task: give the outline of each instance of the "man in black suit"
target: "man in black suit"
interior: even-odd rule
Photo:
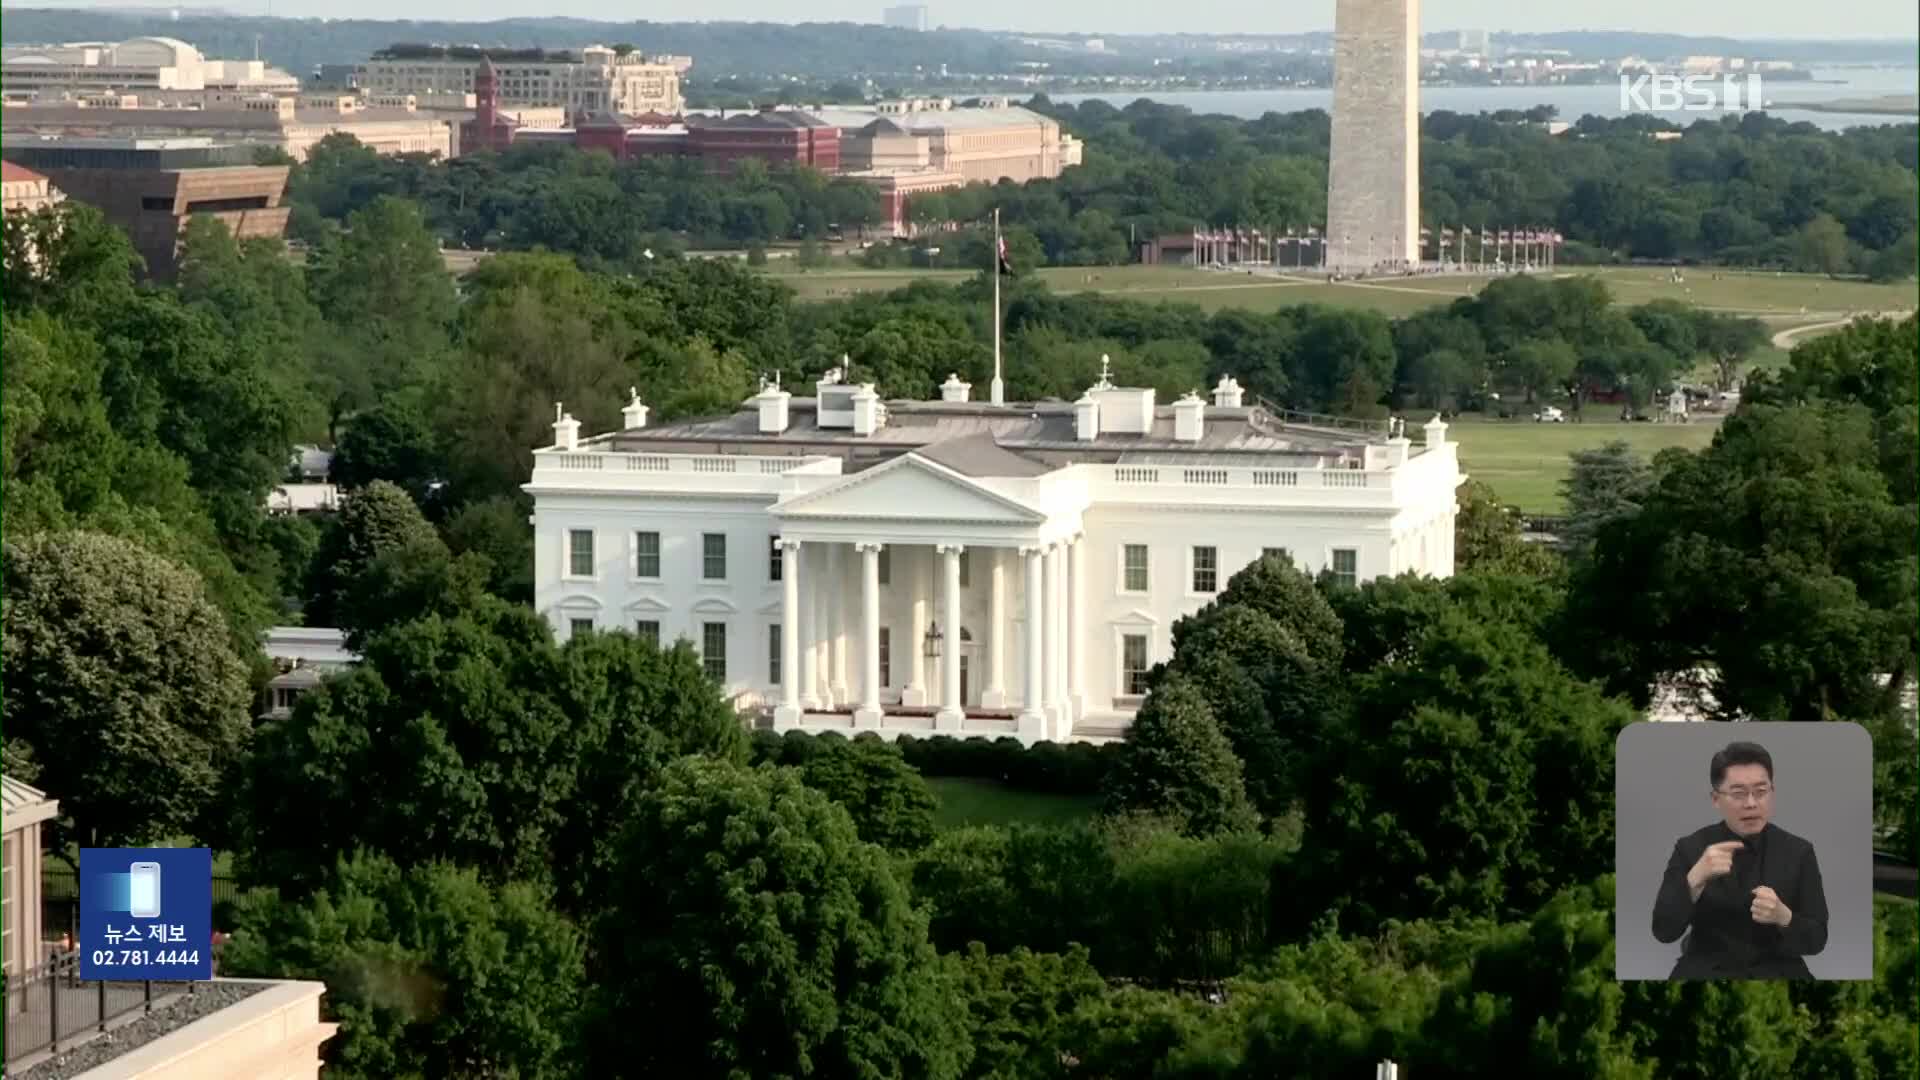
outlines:
[[[1774,794],[1772,757],[1762,746],[1749,742],[1733,742],[1713,756],[1710,767],[1711,799],[1723,820],[1680,838],[1675,845],[1653,909],[1652,930],[1654,938],[1667,944],[1687,935],[1671,979],[1811,979],[1804,957],[1822,952],[1827,940],[1828,911],[1814,849],[1809,842],[1770,823]]]

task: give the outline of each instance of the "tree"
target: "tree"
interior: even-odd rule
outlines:
[[[846,741],[836,740],[822,745],[800,768],[803,781],[846,809],[862,839],[894,852],[915,852],[933,839],[936,800],[923,779],[904,759],[898,747],[874,737]]]
[[[687,646],[663,651],[626,633],[591,635],[560,647],[539,614],[486,597],[455,615],[433,614],[377,632],[366,642],[360,664],[301,699],[291,717],[264,725],[248,768],[238,824],[241,868],[250,879],[294,892],[313,887],[317,870],[358,849],[380,853],[406,869],[442,859],[474,870],[489,882],[550,882],[567,911],[593,911],[603,902],[620,832],[659,768],[676,757],[695,753],[739,761],[745,748],[738,722]]]
[[[83,532],[32,535],[8,541],[4,550],[5,729],[9,738],[23,741],[40,769],[40,783],[57,798],[73,829],[54,828],[55,851],[75,840],[94,845],[133,845],[200,830],[223,771],[246,746],[250,729],[247,668],[231,650],[226,625],[192,572],[123,539]]]
[[[1346,723],[1327,728],[1307,786],[1302,863],[1315,902],[1346,911],[1344,928],[1368,930],[1388,918],[1494,915],[1529,909],[1611,856],[1614,738],[1632,712],[1566,672],[1525,629],[1457,609],[1445,611],[1392,659],[1357,677]]]
[[[338,520],[324,536],[314,563],[314,578],[309,587],[308,615],[315,625],[335,626],[364,633],[382,625],[391,614],[381,594],[367,588],[364,578],[380,556],[414,549],[418,560],[447,557],[445,545],[406,492],[391,482],[377,479],[360,490],[349,493],[343,501]]]
[[[327,1075],[368,1080],[401,1076],[506,1076],[559,1078],[578,1075],[575,1041],[585,978],[585,944],[578,929],[550,909],[541,890],[524,884],[489,885],[473,872],[438,862],[405,870],[384,858],[361,856],[339,862],[322,891],[296,902],[261,889],[242,896],[221,959],[221,976],[325,980],[328,1011],[341,1028],[325,1047]]]
[[[597,985],[591,1064],[599,1071],[683,1076],[726,1075],[957,1077],[966,1063],[965,1028],[949,1006],[951,989],[926,935],[926,924],[886,865],[881,849],[861,842],[847,813],[786,769],[751,770],[723,762],[686,759],[669,765],[641,800],[623,840],[611,907],[594,929],[605,969],[625,974]],[[634,1015],[651,1018],[644,1033],[631,1026]]]
[[[1240,762],[1215,720],[1206,698],[1188,681],[1175,677],[1163,682],[1151,692],[1128,733],[1123,757],[1108,781],[1107,804],[1108,813],[1140,812],[1169,816],[1193,836],[1252,828],[1258,818],[1246,794]]]
[[[1062,1059],[1069,1025],[1079,1010],[1104,998],[1107,985],[1091,964],[1085,947],[1077,947],[1064,954],[1035,953],[1021,946],[997,956],[975,942],[964,952],[947,956],[958,998],[967,1007],[968,1039],[974,1053],[966,1075],[1014,1080],[1058,1080],[1070,1074]]]
[[[1823,213],[1816,216],[1802,227],[1796,239],[1800,260],[1807,268],[1836,277],[1850,266],[1848,240],[1844,227],[1831,215]]]
[[[1455,573],[1470,572],[1509,573],[1549,578],[1563,565],[1548,546],[1526,541],[1523,535],[1521,517],[1517,509],[1503,505],[1484,481],[1470,480],[1460,489],[1455,520]]]
[[[1568,511],[1563,538],[1574,552],[1584,552],[1609,524],[1638,514],[1652,484],[1652,473],[1648,466],[1624,440],[1614,440],[1599,448],[1575,451],[1570,454],[1571,468],[1561,487]]]
[[[1768,338],[1764,325],[1755,319],[1734,317],[1708,312],[1700,312],[1695,336],[1700,349],[1711,357],[1716,367],[1716,380],[1719,390],[1730,390],[1736,383],[1741,365],[1758,349],[1767,344]]]

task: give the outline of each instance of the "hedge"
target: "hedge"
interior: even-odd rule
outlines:
[[[908,763],[925,777],[962,777],[993,780],[1019,790],[1045,794],[1098,795],[1117,759],[1121,744],[1059,744],[1044,741],[1027,748],[1013,737],[960,739],[944,734],[925,739],[902,735],[894,742]],[[846,739],[837,732],[815,735],[797,730],[780,733],[761,730],[752,735],[752,761],[799,766],[809,759],[823,741]],[[879,739],[876,733],[863,731],[856,739]]]

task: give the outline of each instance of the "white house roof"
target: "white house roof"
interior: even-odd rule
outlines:
[[[0,819],[0,831],[10,833],[58,816],[58,802],[38,789],[10,777],[0,777]]]
[[[783,432],[761,433],[757,409],[751,405],[726,415],[697,418],[583,439],[582,450],[637,453],[831,454],[845,457],[851,473],[915,450],[966,475],[1030,476],[1072,463],[1121,463],[1131,455],[1154,453],[1195,465],[1202,454],[1214,465],[1223,456],[1244,467],[1313,468],[1316,462],[1359,455],[1364,438],[1283,424],[1259,407],[1206,407],[1202,437],[1189,443],[1175,439],[1174,408],[1158,405],[1150,431],[1143,433],[1103,432],[1093,440],[1078,440],[1073,404],[1053,402],[996,406],[978,402],[887,401],[885,425],[869,436],[819,424],[817,399],[794,397],[789,404],[789,423]]]

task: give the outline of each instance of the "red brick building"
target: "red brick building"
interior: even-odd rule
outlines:
[[[703,161],[713,171],[729,171],[736,161],[755,158],[769,165],[807,166],[831,175],[841,171],[839,128],[803,112],[768,109],[726,117],[697,116],[688,118],[689,153]]]
[[[459,146],[462,153],[505,149],[513,143],[519,125],[512,119],[500,113],[497,75],[490,59],[483,54],[474,75],[476,116],[461,125]]]

